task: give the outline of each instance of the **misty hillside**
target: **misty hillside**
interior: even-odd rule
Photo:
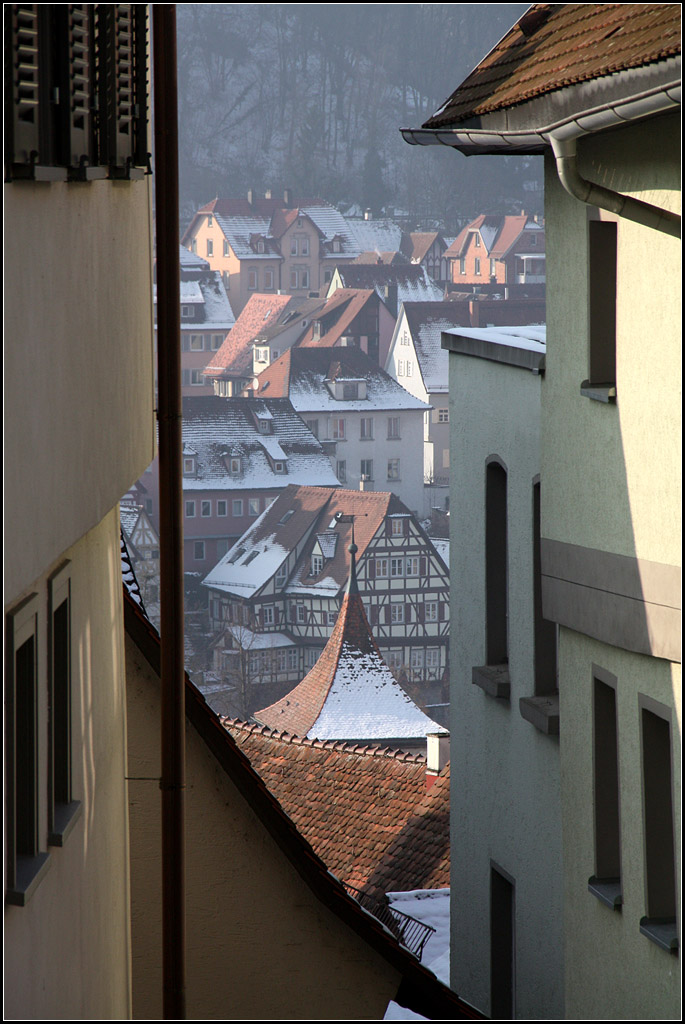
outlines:
[[[199,205],[219,195],[243,195],[248,189],[293,188],[296,195],[319,195],[338,205],[408,211],[412,227],[429,228],[435,221],[451,233],[476,214],[542,210],[540,158],[481,157],[472,161],[453,151],[412,147],[401,140],[399,126],[418,126],[440,105],[479,60],[527,8],[525,4],[491,5],[449,4],[323,5],[297,4],[178,5],[178,62],[182,217],[186,219]]]

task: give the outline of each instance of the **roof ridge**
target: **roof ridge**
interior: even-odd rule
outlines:
[[[227,729],[233,728],[282,742],[319,749],[330,750],[362,756],[381,757],[393,760],[421,764],[426,764],[426,756],[420,753],[413,753],[391,747],[338,740],[323,740],[316,737],[301,737],[286,730],[279,730],[259,722],[249,722],[229,716],[219,716],[223,727]]]

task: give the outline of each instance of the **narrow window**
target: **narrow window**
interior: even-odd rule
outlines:
[[[616,296],[617,274],[617,226],[615,222],[594,220],[589,222],[589,367],[588,376],[590,385],[611,385],[616,383]]]
[[[202,561],[205,559],[205,543],[202,541],[195,541],[194,544],[194,559]]]
[[[515,933],[514,923],[515,901],[515,884],[495,867],[491,864],[490,881],[490,936],[491,958],[491,985],[490,1018],[501,1020],[514,1018],[515,996],[515,957],[514,953]]]
[[[211,239],[207,239],[207,256],[212,258],[213,254],[213,240]]]
[[[71,583],[68,562],[52,576],[49,582],[49,735],[48,824],[49,842],[53,845],[62,845],[66,835],[66,828],[80,804],[72,800],[72,691],[71,668]]]
[[[621,889],[618,740],[615,677],[603,672],[602,680],[595,674],[593,681],[594,724],[593,747],[595,874],[589,881],[589,890],[609,906],[619,908],[622,902]]]
[[[677,949],[676,924],[676,888],[670,721],[643,706],[641,710],[645,871],[646,915],[640,922],[641,931],[660,945],[671,950]]]
[[[557,641],[556,624],[543,618],[542,611],[541,537],[541,515],[540,482],[533,485],[533,562],[534,618],[535,682],[535,696],[555,693],[557,689]]]
[[[500,665],[508,662],[507,592],[508,588],[507,555],[507,472],[498,462],[491,462],[487,465],[486,478],[486,660],[488,665]]]

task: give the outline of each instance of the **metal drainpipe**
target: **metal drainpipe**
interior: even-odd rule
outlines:
[[[185,1019],[185,850],[184,821],[185,769],[185,710],[182,487],[182,409],[181,392],[178,151],[175,5],[153,4],[152,8],[153,24],[155,176],[158,311],[158,404],[159,449],[162,719],[161,724],[162,879],[163,1019]]]
[[[587,205],[595,206],[651,228],[680,238],[680,217],[672,212],[611,190],[582,178],[577,167],[577,137],[560,139],[550,134],[550,140],[555,157],[558,176],[563,187],[569,194]]]

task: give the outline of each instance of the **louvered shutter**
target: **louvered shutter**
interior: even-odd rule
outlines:
[[[370,580],[375,580],[375,559],[371,556],[367,561],[367,575]]]
[[[96,38],[98,58],[98,88],[100,159],[108,164],[112,177],[128,177],[133,167],[145,164],[147,84],[146,78],[147,30],[147,17],[145,5],[102,5],[96,5]]]
[[[94,12],[93,5],[71,5],[66,5],[66,26],[69,60],[64,91],[68,100],[68,121],[65,138],[67,151],[64,155],[66,163],[74,168],[83,168],[92,162],[95,154],[92,118],[92,110],[94,102]]]
[[[279,624],[280,616],[279,610],[276,606],[274,609],[274,624],[277,625]]]
[[[370,624],[375,626],[378,622],[378,605],[372,603],[369,608],[369,614]]]
[[[420,559],[420,577],[425,578],[427,574],[427,558],[423,556]]]
[[[425,622],[425,606],[421,603],[417,605],[417,618],[418,622],[423,623]]]
[[[31,166],[39,158],[40,136],[39,40],[38,23],[38,5],[5,5],[5,46],[6,104],[12,108],[6,112],[6,128],[9,133],[7,158],[11,164]]]

